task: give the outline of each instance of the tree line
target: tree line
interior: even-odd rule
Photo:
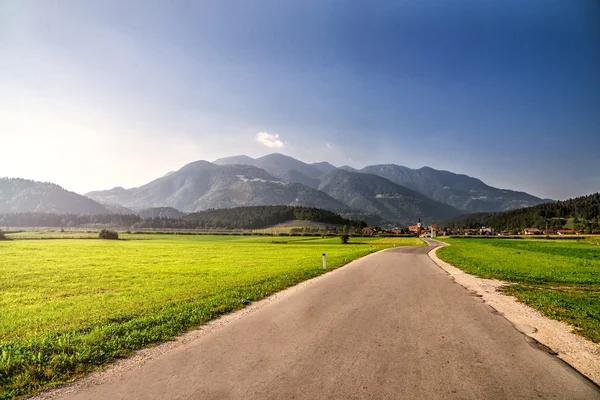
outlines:
[[[534,228],[554,230],[562,228],[569,219],[573,219],[573,224],[576,230],[591,230],[600,229],[600,192],[589,195],[567,200],[547,203],[525,208],[503,212],[476,213],[458,216],[445,221],[442,226],[452,229],[476,228],[481,226],[492,227],[498,230],[521,230],[527,228]]]
[[[338,214],[325,210],[316,208],[295,206],[253,206],[225,209],[212,209],[190,214],[178,220],[174,220],[166,218],[156,218],[142,221],[136,224],[133,228],[145,228],[150,227],[157,228],[180,229],[261,229],[291,220],[306,220],[335,225],[346,225],[359,228],[366,226],[365,221],[357,221],[344,218]]]
[[[227,209],[213,209],[190,214],[181,219],[169,218],[142,218],[138,215],[132,214],[107,214],[101,215],[79,214],[68,214],[64,215],[44,213],[28,213],[0,214],[0,226],[9,227],[60,227],[67,228],[76,227],[103,226],[138,229],[148,228],[165,229],[258,229],[267,227],[292,220],[306,220],[335,225],[346,225],[358,228],[366,226],[366,222],[347,219],[333,212],[316,208],[289,206],[257,206],[253,207],[242,207]]]
[[[11,227],[77,227],[95,225],[105,225],[117,227],[129,227],[142,220],[140,216],[133,214],[65,214],[35,213],[31,212],[29,213],[20,213],[0,214],[0,226]]]

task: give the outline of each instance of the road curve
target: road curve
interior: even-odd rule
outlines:
[[[516,330],[506,319],[458,284],[427,257],[431,247],[404,247],[384,251],[353,262],[244,317],[144,364],[113,381],[65,395],[63,399],[405,399],[600,399],[599,388],[560,360],[537,347],[531,340]]]

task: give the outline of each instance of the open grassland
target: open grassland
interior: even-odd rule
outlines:
[[[341,245],[339,238],[175,235],[121,235],[123,240],[114,241],[69,239],[65,240],[17,240],[18,234],[0,243],[0,400],[34,392],[49,385],[59,383],[151,344],[171,339],[186,330],[280,290],[322,273],[321,254],[327,253],[328,267],[334,268],[369,253],[396,245],[425,245],[421,240],[413,238],[353,238],[350,245]]]
[[[320,222],[301,220],[294,220],[277,224],[267,228],[261,229],[254,229],[253,232],[262,233],[280,234],[281,233],[291,233],[293,229],[321,229],[335,227],[341,227],[340,225],[332,224],[328,224]]]
[[[98,231],[68,231],[62,232],[58,230],[45,230],[41,231],[25,231],[5,234],[7,238],[16,240],[19,239],[94,239],[98,238]]]
[[[552,240],[442,239],[451,245],[440,249],[437,254],[443,260],[471,274],[487,278],[492,278],[515,283],[501,289],[507,294],[515,296],[520,301],[539,310],[548,317],[563,321],[575,327],[575,332],[595,342],[600,344],[600,238],[588,238],[581,240]]]

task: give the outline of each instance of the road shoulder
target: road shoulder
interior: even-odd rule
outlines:
[[[516,329],[550,349],[561,359],[600,386],[600,346],[577,335],[572,333],[573,327],[565,323],[547,318],[538,311],[518,301],[513,297],[502,294],[496,289],[509,283],[498,280],[481,278],[465,273],[461,270],[442,260],[437,255],[437,250],[448,245],[445,243],[431,240],[440,246],[433,248],[427,255],[441,268],[454,278],[457,283],[479,296],[487,304],[511,322]]]

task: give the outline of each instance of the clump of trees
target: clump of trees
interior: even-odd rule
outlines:
[[[0,230],[0,240],[7,240],[7,238],[2,230]]]
[[[344,225],[342,233],[339,235],[341,243],[343,244],[347,244],[349,240],[349,236],[348,227],[345,225]]]
[[[110,230],[104,229],[99,232],[99,238],[102,239],[113,240],[117,240],[119,239],[118,232]]]

